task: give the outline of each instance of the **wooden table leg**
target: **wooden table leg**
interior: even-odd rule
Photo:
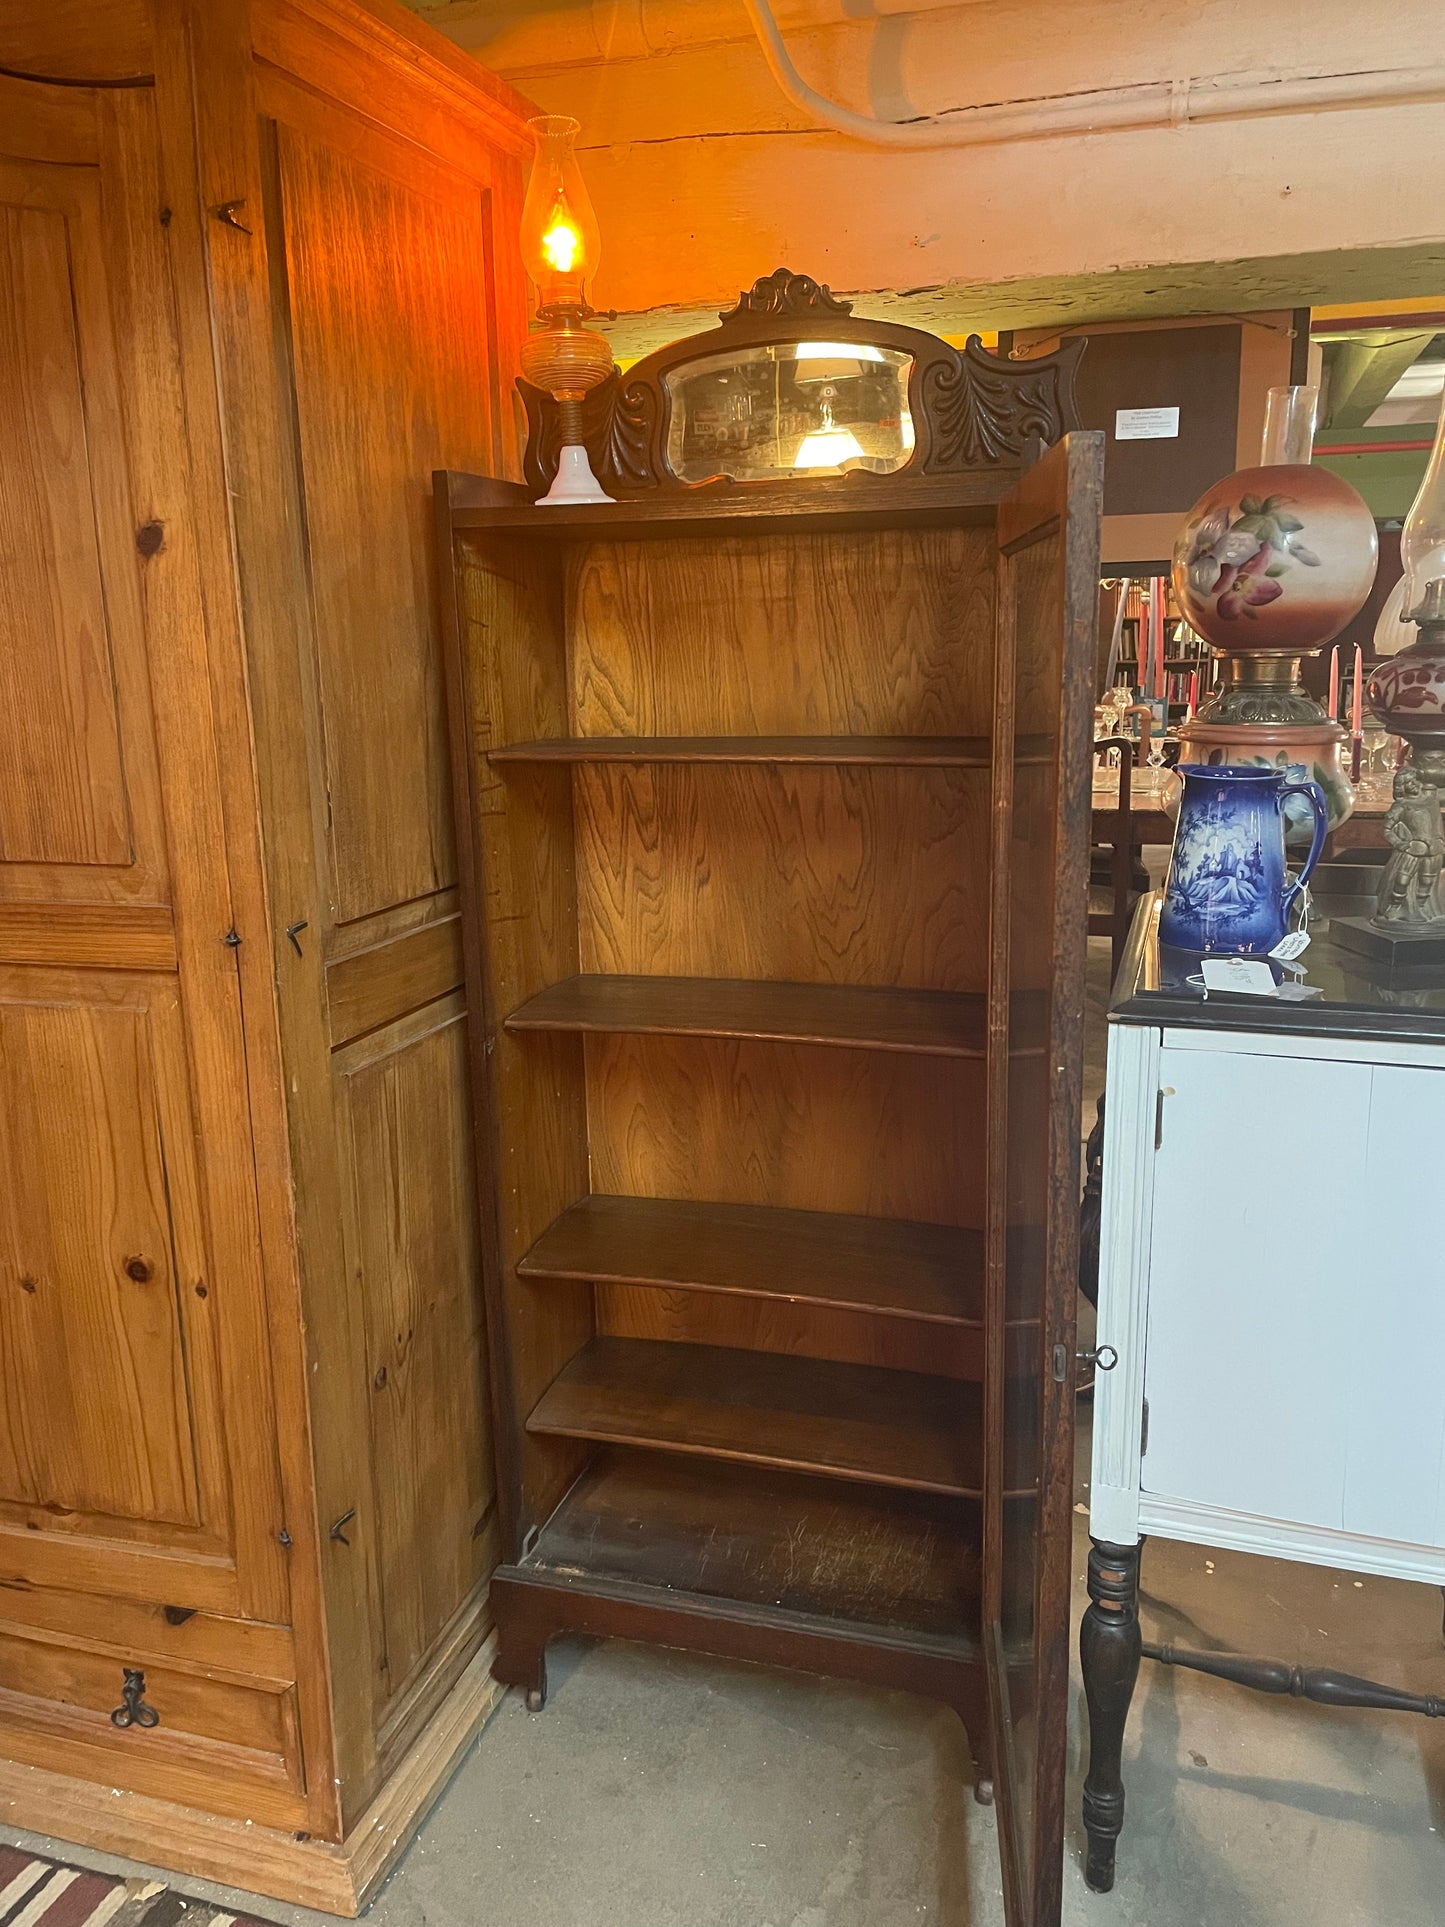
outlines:
[[[1141,1636],[1138,1613],[1138,1586],[1141,1546],[1123,1547],[1094,1540],[1088,1562],[1089,1605],[1080,1627],[1080,1657],[1089,1717],[1089,1766],[1083,1794],[1083,1814],[1088,1840],[1085,1876],[1089,1888],[1108,1893],[1114,1885],[1116,1843],[1122,1828],[1125,1800],[1121,1772],[1124,1731],[1140,1664]]]

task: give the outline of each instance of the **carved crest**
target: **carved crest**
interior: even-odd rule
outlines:
[[[1015,361],[991,354],[974,335],[961,351],[923,329],[863,319],[813,278],[780,267],[744,291],[716,328],[665,346],[593,390],[583,405],[583,433],[594,473],[616,499],[633,499],[655,490],[684,494],[700,487],[882,489],[901,477],[945,477],[995,470],[1018,472],[1038,451],[1078,425],[1073,392],[1075,368],[1086,342],[1076,340],[1051,356]],[[734,481],[724,473],[686,482],[672,471],[667,454],[675,392],[691,363],[809,339],[825,322],[828,341],[883,348],[908,359],[907,406],[914,433],[912,453],[893,473]],[[561,429],[554,398],[518,380],[529,423],[524,475],[535,496],[546,492],[557,469]]]
[[[743,291],[734,307],[719,314],[722,325],[746,317],[763,317],[806,320],[821,316],[851,316],[852,304],[834,297],[828,287],[781,266],[770,275],[757,278],[750,290]]]
[[[1019,463],[1032,441],[1050,445],[1071,422],[1073,375],[1086,343],[1081,339],[1068,344],[1053,357],[1016,362],[994,357],[974,334],[951,360],[936,359],[925,369],[921,384],[923,409],[930,426],[929,448],[922,464],[925,473],[940,474]]]

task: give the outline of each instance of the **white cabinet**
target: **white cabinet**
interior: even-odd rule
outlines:
[[[1445,1048],[1430,1045],[1114,1023],[1109,1046],[1098,1343],[1116,1348],[1120,1365],[1098,1379],[1091,1513],[1092,1537],[1124,1546],[1150,1534],[1445,1584],[1445,1165]]]

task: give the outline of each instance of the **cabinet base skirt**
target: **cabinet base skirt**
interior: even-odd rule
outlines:
[[[492,1575],[491,1602],[498,1643],[493,1669],[496,1679],[524,1690],[530,1710],[540,1711],[546,1702],[546,1647],[552,1639],[569,1633],[621,1639],[913,1693],[951,1706],[964,1725],[973,1756],[980,1800],[992,1799],[993,1762],[985,1670],[978,1651],[906,1634],[830,1624],[800,1614],[658,1590],[600,1577],[554,1577],[523,1566],[502,1566]]]
[[[431,1808],[505,1690],[490,1676],[496,1650],[494,1636],[483,1644],[431,1721],[342,1843],[333,1843],[256,1825],[10,1761],[0,1760],[0,1823],[137,1861],[177,1875],[200,1878],[348,1918],[360,1913]]]

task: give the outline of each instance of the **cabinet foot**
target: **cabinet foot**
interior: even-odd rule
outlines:
[[[546,1702],[545,1685],[541,1687],[533,1687],[526,1690],[525,1697],[526,1710],[530,1713],[536,1713],[542,1711]]]
[[[975,1782],[974,1789],[974,1798],[979,1805],[985,1807],[993,1807],[995,1798],[994,1783],[991,1777],[979,1775]]]
[[[1080,1627],[1080,1657],[1089,1717],[1089,1767],[1083,1794],[1083,1813],[1088,1843],[1085,1871],[1086,1884],[1095,1891],[1110,1892],[1114,1883],[1116,1843],[1122,1829],[1125,1801],[1121,1772],[1124,1731],[1140,1664],[1141,1636],[1138,1615],[1138,1586],[1141,1546],[1124,1547],[1093,1541],[1088,1564],[1088,1590],[1091,1603]]]

